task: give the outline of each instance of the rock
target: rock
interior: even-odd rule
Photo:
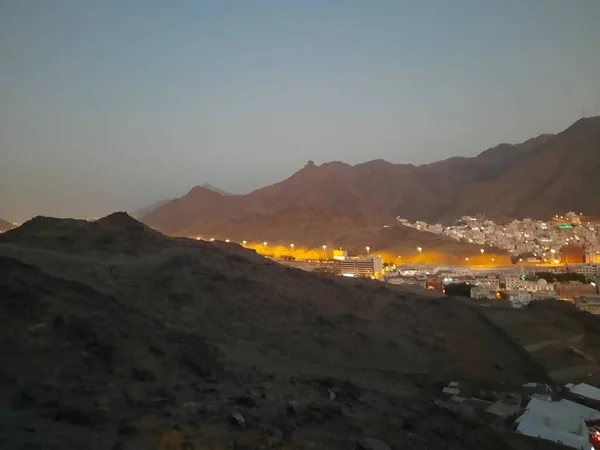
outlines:
[[[287,404],[286,409],[286,413],[290,415],[300,414],[305,408],[304,407],[300,402],[293,400]]]
[[[235,399],[235,403],[238,405],[247,407],[252,408],[256,406],[256,402],[255,399],[249,396],[244,395]]]
[[[329,390],[329,398],[332,402],[333,401],[336,399],[336,393],[331,390]]]
[[[238,411],[233,411],[230,417],[231,422],[232,424],[237,426],[242,427],[245,425],[245,419],[242,414]]]
[[[391,447],[383,442],[374,438],[368,437],[363,439],[360,439],[357,443],[356,450],[391,450]]]
[[[199,410],[199,404],[194,402],[188,402],[184,404],[183,408],[186,414],[197,414]]]

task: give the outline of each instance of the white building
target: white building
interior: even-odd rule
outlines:
[[[518,277],[511,277],[513,276],[505,278],[506,289],[510,291],[524,291],[529,292],[550,291],[554,291],[554,283],[549,283],[544,279],[540,279],[536,281],[532,281],[522,280]]]
[[[564,399],[557,402],[553,402],[532,398],[528,404],[523,415],[516,420],[517,432],[521,434],[550,441],[577,449],[584,450],[589,450],[591,446],[589,442],[589,432],[585,421],[600,420],[600,412],[591,408]]]
[[[514,308],[521,308],[527,305],[531,302],[532,298],[532,294],[528,292],[524,291],[507,291],[506,294],[507,298],[510,302]]]

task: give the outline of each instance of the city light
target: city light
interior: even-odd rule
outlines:
[[[196,240],[200,240],[201,238],[200,237],[196,237]]]
[[[486,249],[481,248],[480,251],[482,255],[484,254],[485,250]]]
[[[248,241],[244,240],[242,241],[244,246],[245,246],[247,242]]]
[[[228,239],[226,239],[225,242],[228,243],[231,241]]]
[[[421,254],[423,249],[421,248],[423,247],[417,247],[418,252]]]
[[[294,243],[290,244],[290,247],[293,249],[294,248],[294,244],[292,244]]]
[[[214,242],[215,239],[214,238],[210,238],[210,241],[213,242]]]
[[[263,245],[266,247],[268,244],[269,243],[265,241],[264,243],[263,241]]]
[[[368,247],[367,245],[365,248],[367,252],[367,255],[369,255],[370,249],[369,245]]]
[[[327,246],[325,245],[322,246],[322,247],[324,251],[326,250]]]

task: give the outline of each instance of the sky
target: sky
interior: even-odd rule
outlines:
[[[559,132],[584,115],[600,114],[600,9],[599,0],[308,0],[298,1],[276,0],[105,0],[97,3],[78,0],[0,0],[0,217],[17,223],[39,214],[63,217],[92,217],[118,210],[134,210],[159,200],[181,196],[198,184],[209,183],[231,192],[244,193],[286,178],[312,160],[318,164],[334,160],[357,163],[380,158],[396,163],[422,164],[458,155],[471,156],[502,142],[516,143],[546,132]]]

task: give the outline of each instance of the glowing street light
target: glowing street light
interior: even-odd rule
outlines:
[[[417,247],[417,249],[419,253],[420,254],[421,254],[423,249],[421,248],[423,247]]]
[[[290,244],[290,247],[293,249],[294,248],[294,244],[292,244],[294,243]]]
[[[228,243],[231,241],[228,239],[226,239],[225,242]]]
[[[322,246],[323,250],[326,250],[327,246],[325,245]]]
[[[197,237],[196,240],[200,240],[200,237]]]
[[[246,245],[247,241],[245,240],[242,241],[242,242],[244,246]]]
[[[482,255],[484,254],[485,250],[486,249],[481,248],[480,251]]]
[[[370,247],[368,246],[365,247],[365,248],[367,252],[367,256],[368,256],[370,251]]]
[[[465,259],[468,263],[469,259],[467,256]]]
[[[491,261],[494,262],[495,262],[495,258],[492,258]]]
[[[214,238],[210,238],[210,241],[213,242],[214,242],[215,239]]]
[[[268,244],[269,243],[265,241],[264,243],[263,241],[263,245],[266,247]]]

